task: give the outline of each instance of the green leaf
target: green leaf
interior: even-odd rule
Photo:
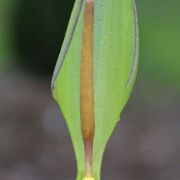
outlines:
[[[137,18],[135,4],[133,0],[115,0],[111,1],[107,0],[94,0],[93,45],[93,86],[94,100],[95,133],[93,141],[92,175],[96,180],[100,180],[101,162],[106,144],[116,124],[120,118],[120,114],[128,99],[134,83],[137,72],[138,58],[138,33]],[[69,23],[64,42],[57,62],[52,81],[52,91],[55,99],[61,108],[69,130],[74,148],[77,162],[77,180],[82,180],[86,175],[86,157],[81,128],[81,109],[80,105],[81,99],[80,92],[81,64],[81,60],[83,33],[83,29],[85,5],[89,0],[76,0],[72,14]]]

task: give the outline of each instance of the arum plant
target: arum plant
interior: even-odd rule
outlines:
[[[138,56],[138,35],[137,18],[134,0],[76,0],[69,23],[63,45],[57,62],[52,81],[52,90],[53,96],[61,108],[69,130],[74,148],[77,162],[77,180],[100,180],[101,164],[104,150],[108,140],[117,122],[119,121],[121,112],[127,102],[133,86],[137,72]]]

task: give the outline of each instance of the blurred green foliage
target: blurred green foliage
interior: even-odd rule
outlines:
[[[153,80],[159,83],[167,85],[179,86],[180,74],[180,53],[179,49],[180,45],[180,19],[179,21],[180,13],[180,0],[174,0],[171,1],[167,0],[150,0],[152,1],[137,0],[139,16],[140,32],[140,49],[141,53],[140,57],[141,61],[141,70],[144,76]]]
[[[58,1],[60,0],[33,0],[29,1],[19,0],[0,0],[0,64],[2,67],[2,62],[6,61],[7,63],[8,55],[14,54],[14,58],[17,53],[18,55],[17,62],[27,70],[29,70],[40,73],[52,74],[60,49],[70,14],[74,1],[70,0]],[[180,53],[179,49],[180,45],[180,23],[179,19],[180,15],[180,0],[174,0],[171,1],[167,0],[152,0],[148,1],[141,0],[137,0],[137,7],[139,16],[140,32],[140,56],[141,64],[140,68],[143,78],[148,79],[161,84],[179,87],[180,73]]]
[[[20,0],[21,2],[18,10],[15,24],[15,28],[16,46],[19,57],[19,63],[27,70],[40,73],[52,75],[54,67],[58,57],[62,42],[63,41],[66,29],[74,1],[72,0],[63,1],[55,0],[34,0],[28,1]]]
[[[18,4],[18,0],[14,1],[10,0],[0,0],[0,68],[4,67],[5,65],[9,63],[9,59],[13,58],[12,57],[13,51],[13,30],[14,14],[16,11],[17,6]]]

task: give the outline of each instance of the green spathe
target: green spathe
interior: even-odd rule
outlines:
[[[120,114],[128,99],[134,83],[137,72],[138,56],[138,34],[137,19],[135,5],[133,0],[94,0],[94,43],[93,47],[94,57],[93,61],[94,63],[93,81],[94,93],[95,129],[95,134],[93,146],[93,175],[96,180],[100,180],[101,162],[106,144],[117,122],[120,118]],[[83,22],[84,8],[85,0],[76,0],[60,55],[53,75],[52,86],[53,95],[60,107],[64,115],[72,140],[75,152],[77,163],[77,180],[82,180],[85,175],[85,155],[83,142],[81,133],[80,114],[80,68]]]

